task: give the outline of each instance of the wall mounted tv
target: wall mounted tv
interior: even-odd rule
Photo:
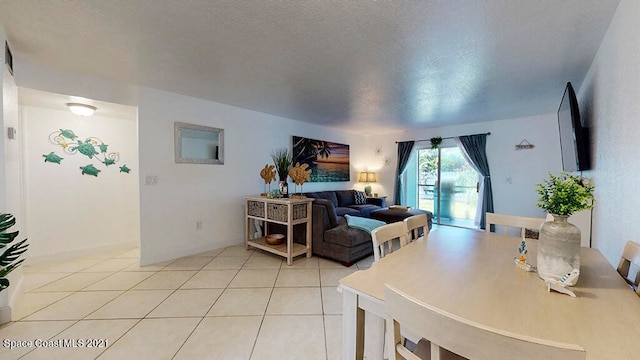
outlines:
[[[573,88],[570,82],[568,82],[561,102],[557,113],[558,119],[563,170],[567,172],[572,172],[586,170],[590,169],[589,158],[589,151],[588,132],[586,128],[583,128],[580,116],[577,99]]]

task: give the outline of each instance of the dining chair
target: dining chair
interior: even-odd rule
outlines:
[[[400,332],[400,326],[403,326],[425,339],[430,341],[430,360],[453,359],[465,358],[479,360],[514,359],[538,359],[542,360],[555,359],[572,360],[585,359],[586,355],[585,350],[578,345],[555,342],[537,338],[527,337],[501,330],[492,328],[446,312],[421,301],[385,283],[384,297],[387,314],[387,336],[392,340],[389,347],[389,359],[393,360],[401,358],[413,360],[425,360],[429,357],[419,357],[404,346]]]
[[[408,233],[408,243],[417,240],[421,236],[420,233],[422,233],[422,236],[426,239],[428,236],[429,229],[428,226],[428,219],[426,214],[419,214],[407,218],[403,220],[406,225]]]
[[[520,236],[523,240],[526,236],[526,229],[533,229],[538,230],[546,220],[542,218],[527,217],[510,215],[486,212],[486,232],[490,231],[492,225],[499,225],[503,226],[505,235],[509,235],[509,227],[520,228]]]
[[[371,233],[374,251],[374,262],[379,260],[388,254],[393,252],[393,247],[392,240],[398,238],[400,242],[400,248],[408,244],[408,233],[406,225],[403,221],[399,221],[381,226],[373,230]]]
[[[618,272],[624,279],[636,292],[640,297],[640,244],[630,241],[628,241],[625,245],[617,270]],[[630,278],[631,264],[635,265],[635,278]]]

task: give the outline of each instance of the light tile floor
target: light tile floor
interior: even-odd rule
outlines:
[[[240,245],[145,267],[138,266],[138,249],[111,252],[57,263],[25,267],[26,290],[13,314],[14,321],[0,328],[0,340],[27,341],[40,341],[39,346],[10,349],[3,344],[0,348],[1,359],[218,359],[341,359],[342,299],[336,289],[339,279],[359,269],[369,268],[373,260],[371,256],[348,268],[326,259],[298,257],[290,267],[279,257],[257,250],[247,250]]]

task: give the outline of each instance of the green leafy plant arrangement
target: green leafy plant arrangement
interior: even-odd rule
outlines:
[[[272,151],[271,157],[273,161],[280,180],[285,182],[288,175],[289,170],[293,164],[293,158],[291,154],[288,149],[284,148],[279,148]]]
[[[5,289],[10,285],[10,281],[5,277],[22,263],[25,259],[18,260],[19,256],[27,250],[28,244],[25,244],[27,238],[8,247],[0,256],[0,291]],[[14,225],[16,221],[14,216],[10,214],[0,214],[0,249],[7,247],[18,235],[19,231],[11,232],[7,232],[8,229]]]
[[[593,208],[593,203],[594,199],[593,192],[595,187],[590,184],[589,180],[581,177],[572,175],[565,172],[560,172],[558,177],[549,172],[549,178],[544,180],[542,184],[536,184],[536,190],[540,197],[538,200],[537,206],[550,214],[561,215],[570,215],[578,211]]]
[[[434,137],[430,139],[431,147],[431,149],[438,149],[438,148],[442,142],[442,137]]]

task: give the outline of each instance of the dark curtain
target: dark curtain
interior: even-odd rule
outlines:
[[[394,196],[394,202],[399,205],[402,205],[401,202],[402,187],[401,176],[406,167],[411,154],[411,152],[415,142],[413,141],[407,141],[405,142],[398,142],[398,162],[396,172],[396,180]]]
[[[492,190],[489,165],[486,153],[486,142],[487,134],[479,134],[477,135],[460,136],[459,139],[464,151],[471,162],[473,167],[483,176],[483,182],[484,190],[481,204],[482,208],[480,223],[480,229],[486,229],[486,212],[494,212]]]

